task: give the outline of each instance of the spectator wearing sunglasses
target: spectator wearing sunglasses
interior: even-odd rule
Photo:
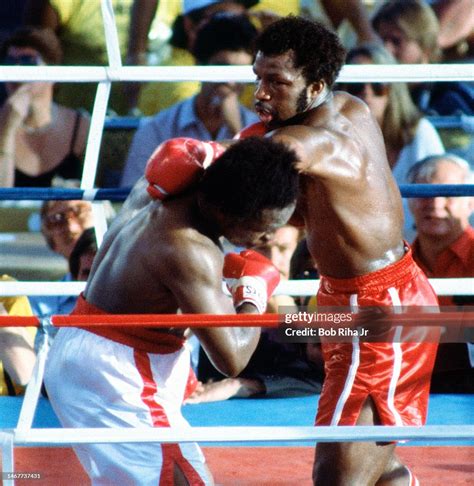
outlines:
[[[48,201],[43,204],[41,211],[41,230],[50,249],[68,259],[73,249],[76,242],[84,230],[93,226],[92,207],[91,202],[78,200],[72,201]]]
[[[42,206],[40,214],[41,220],[41,231],[49,248],[54,252],[64,257],[66,264],[70,258],[76,243],[86,229],[93,227],[92,203],[85,201],[78,200],[64,201],[50,200],[45,202]],[[39,317],[44,317],[56,314],[69,314],[76,303],[76,296],[57,296],[31,296],[30,301],[34,314]],[[67,273],[60,281],[68,282],[75,280],[71,273]],[[39,330],[36,337],[37,346],[43,330]]]
[[[411,99],[407,84],[398,82],[390,84],[380,83],[349,83],[340,85],[340,88],[365,101],[381,128],[384,138],[389,162],[398,185],[407,183],[407,174],[410,168],[419,160],[429,155],[436,155],[444,153],[444,147],[439,135],[433,126],[420,112]],[[396,64],[396,60],[383,46],[376,44],[363,44],[350,50],[347,56],[347,64]],[[415,235],[413,218],[408,207],[408,201],[403,199],[405,219],[404,236],[408,241],[412,241]]]
[[[50,82],[37,81],[21,83],[17,82],[6,83],[7,99],[0,108],[0,187],[50,187],[55,177],[79,180],[82,174],[83,157],[89,125],[89,116],[81,111],[70,109],[53,102],[54,83]],[[5,65],[24,66],[39,66],[59,64],[62,56],[60,44],[52,30],[29,27],[22,27],[7,38],[0,49],[0,62]]]

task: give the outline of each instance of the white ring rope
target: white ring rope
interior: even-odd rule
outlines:
[[[96,188],[94,189],[85,189],[83,193],[82,200],[90,201],[94,201],[95,197],[96,198],[98,190],[100,189]]]
[[[40,281],[34,282],[4,281],[0,281],[0,296],[9,296],[26,295],[30,296],[39,295],[78,295],[85,287],[85,282],[54,282]],[[429,280],[437,295],[474,295],[474,278],[434,278]],[[319,286],[319,280],[291,280],[282,282],[278,286],[274,295],[311,296],[315,295]]]
[[[13,434],[9,431],[4,430],[0,430],[0,444],[2,452],[2,471],[14,472],[14,455],[13,450],[14,442],[14,438]],[[14,481],[11,481],[4,479],[3,484],[6,486],[12,485]]]
[[[85,282],[37,282],[26,282],[14,281],[8,282],[0,281],[0,296],[11,296],[26,295],[30,296],[39,295],[41,296],[46,295],[58,296],[69,295],[78,295],[85,289]],[[7,285],[5,286],[6,283],[13,283],[13,286]]]
[[[97,92],[94,103],[84,160],[84,164],[80,188],[91,191],[94,188],[96,175],[99,162],[99,156],[107,107],[111,89],[111,82],[100,82],[97,88]],[[104,235],[107,230],[107,223],[105,209],[102,203],[92,203],[93,214],[97,243],[100,248]]]
[[[14,430],[14,443],[19,446],[44,444],[65,445],[93,443],[107,443],[160,442],[164,443],[187,442],[239,442],[310,441],[329,442],[352,441],[358,442],[367,441],[420,440],[435,440],[446,441],[469,440],[474,438],[474,425],[434,425],[421,427],[405,426],[255,426],[251,427],[241,426],[225,426],[174,428],[84,428],[79,429],[71,428],[32,429],[28,431]]]
[[[91,82],[144,81],[150,82],[167,81],[193,81],[225,82],[232,81],[253,83],[255,79],[251,66],[127,66],[120,67],[100,66],[0,66],[0,81],[13,81],[17,82],[34,81]],[[342,68],[338,81],[345,82],[378,81],[385,82],[460,81],[474,81],[474,64],[464,64],[422,64],[400,65],[346,65]]]

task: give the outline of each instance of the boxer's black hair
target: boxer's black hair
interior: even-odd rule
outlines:
[[[297,160],[296,153],[285,145],[267,138],[250,137],[234,144],[206,170],[199,184],[199,190],[205,202],[219,209],[225,214],[241,220],[246,220],[259,217],[262,211],[266,209],[284,209],[296,201],[298,189],[298,174],[295,168]]]
[[[346,52],[338,36],[319,22],[293,16],[288,16],[273,23],[260,34],[256,41],[256,50],[261,52],[266,56],[275,56],[283,54],[289,51],[293,53],[293,64],[296,69],[301,69],[307,83],[324,80],[328,87],[332,87],[345,60]]]

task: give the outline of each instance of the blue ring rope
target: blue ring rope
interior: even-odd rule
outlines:
[[[0,188],[0,200],[88,200],[92,200],[97,201],[101,200],[118,201],[124,201],[130,192],[130,188],[116,188],[98,189],[93,192],[93,198],[86,196],[92,191],[74,188],[67,189],[63,188]],[[85,198],[84,193],[87,193]]]
[[[433,125],[436,129],[459,129],[471,134],[474,133],[474,116],[470,115],[460,114],[461,115],[441,116],[428,116],[426,117]],[[139,124],[143,117],[125,116],[114,116],[110,117],[106,117],[104,124],[104,130],[108,130],[112,131],[117,130],[135,130],[138,128]]]
[[[402,197],[407,198],[412,198],[435,197],[439,196],[444,197],[451,197],[474,196],[474,184],[400,184],[400,189]]]
[[[59,188],[0,188],[0,200],[92,200],[97,201],[106,200],[119,202],[124,201],[130,192],[130,188],[111,188],[97,189],[92,192],[93,197],[88,196],[92,191],[73,188],[69,189]],[[400,187],[402,197],[417,198],[442,196],[443,197],[451,197],[474,196],[474,184],[402,184]]]

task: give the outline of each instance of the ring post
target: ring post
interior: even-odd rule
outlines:
[[[7,473],[5,472],[14,473],[14,460],[13,437],[13,432],[2,430],[4,431],[0,431],[0,440],[2,451],[2,473]],[[2,483],[5,486],[14,486],[15,482],[13,479],[8,479],[4,476]]]
[[[40,343],[36,361],[32,376],[27,386],[21,408],[16,430],[25,432],[31,429],[41,391],[41,388],[43,381],[46,359],[49,351],[49,330],[52,326],[50,318],[43,318],[41,321],[41,327],[45,330]]]

